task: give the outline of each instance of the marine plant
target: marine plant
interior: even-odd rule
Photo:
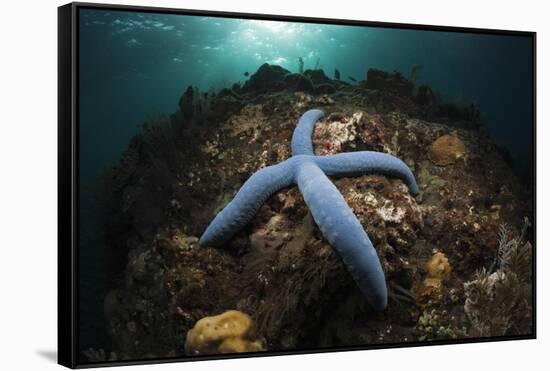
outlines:
[[[465,297],[464,310],[469,323],[469,329],[468,334],[475,337],[508,335],[520,333],[520,329],[528,328],[531,321],[530,315],[532,306],[532,246],[526,239],[526,234],[530,222],[525,218],[523,228],[518,237],[510,238],[511,233],[506,225],[501,225],[499,229],[499,244],[495,261],[492,267],[493,272],[484,268],[476,272],[474,279],[464,284]]]
[[[350,153],[344,153],[328,156],[314,156],[311,138],[315,124],[324,114],[322,110],[312,109],[302,115],[291,139],[292,157],[281,163],[261,169],[247,180],[230,203],[217,215],[204,232],[199,242],[203,246],[219,246],[224,244],[239,230],[251,221],[263,203],[275,192],[296,183],[316,223],[333,248],[338,252],[351,275],[371,305],[379,311],[387,306],[387,288],[384,273],[375,249],[363,227],[334,184],[328,179],[327,175],[339,177],[369,173],[375,173],[397,177],[405,182],[413,196],[419,192],[413,173],[400,159],[384,153],[365,151]]]
[[[410,71],[410,75],[409,80],[416,84],[418,76],[419,71],[422,67],[421,65],[415,64],[413,66],[412,64]]]

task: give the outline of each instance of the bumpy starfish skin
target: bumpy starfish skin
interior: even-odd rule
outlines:
[[[350,207],[333,183],[328,179],[326,175],[337,177],[374,173],[400,178],[404,181],[412,195],[416,196],[419,191],[413,174],[406,164],[397,158],[384,153],[365,151],[338,154],[329,156],[314,156],[311,136],[316,122],[325,115],[321,110],[313,109],[303,114],[293,134],[291,144],[293,156],[282,163],[259,170],[247,180],[230,203],[214,218],[201,237],[199,243],[204,246],[219,246],[226,242],[243,227],[250,222],[264,202],[274,193],[283,188],[297,184],[316,223],[325,237],[343,260],[348,270],[371,305],[379,311],[387,307],[387,288],[384,274],[379,259],[370,239]]]

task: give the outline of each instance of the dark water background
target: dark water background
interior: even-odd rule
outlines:
[[[510,152],[518,175],[530,179],[532,170],[532,47],[530,38],[519,36],[504,36],[364,27],[229,19],[221,18],[94,10],[80,10],[80,133],[81,229],[80,264],[81,346],[91,346],[103,341],[102,307],[104,293],[113,286],[112,259],[102,237],[103,227],[94,195],[99,174],[118,160],[132,136],[139,132],[144,121],[176,111],[179,98],[187,86],[193,85],[202,90],[217,89],[248,79],[243,72],[253,73],[262,63],[278,64],[293,72],[298,72],[298,57],[303,59],[305,69],[319,67],[331,78],[335,67],[339,69],[343,80],[350,76],[358,80],[365,79],[368,68],[377,68],[389,71],[397,70],[409,77],[412,65],[420,65],[417,84],[426,83],[449,102],[479,104],[483,124],[495,141]]]

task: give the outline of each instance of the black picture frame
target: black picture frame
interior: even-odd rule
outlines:
[[[83,368],[103,366],[114,366],[207,360],[297,354],[424,346],[536,339],[537,308],[536,285],[536,218],[532,219],[533,237],[533,324],[532,333],[527,335],[463,339],[439,341],[368,345],[271,352],[229,354],[210,356],[197,356],[151,359],[135,361],[109,361],[98,363],[79,363],[77,354],[78,348],[78,317],[79,313],[78,294],[79,287],[78,283],[79,189],[79,177],[78,173],[79,159],[79,98],[79,54],[79,9],[117,10],[185,15],[314,23],[392,28],[498,35],[512,35],[529,37],[532,43],[533,119],[532,125],[533,139],[532,157],[533,169],[533,216],[536,216],[536,46],[536,32],[454,27],[352,20],[214,11],[87,3],[76,2],[58,7],[58,363],[69,368]]]

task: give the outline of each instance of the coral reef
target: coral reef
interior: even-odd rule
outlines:
[[[253,321],[247,314],[234,310],[229,310],[219,315],[206,317],[198,321],[194,327],[186,335],[185,347],[186,353],[190,355],[244,352],[254,352],[263,350],[261,341],[254,339],[255,335]]]
[[[256,325],[255,340],[262,339],[262,348],[271,351],[470,338],[479,336],[526,335],[533,332],[531,258],[533,229],[522,221],[533,216],[531,187],[521,182],[493,141],[480,128],[477,106],[457,106],[443,102],[429,87],[419,87],[399,74],[371,72],[371,78],[352,85],[328,78],[321,70],[304,70],[304,82],[279,66],[262,65],[244,84],[206,94],[194,88],[184,89],[177,113],[148,122],[143,131],[134,137],[117,165],[105,174],[106,234],[119,274],[104,299],[105,326],[111,342],[80,350],[84,359],[136,359],[187,356],[184,345],[187,333],[203,318],[216,315],[230,308],[249,314]],[[373,311],[316,221],[298,188],[284,187],[262,201],[254,218],[221,247],[200,246],[197,241],[214,216],[225,207],[254,172],[292,159],[291,144],[297,121],[305,111],[321,106],[327,115],[310,129],[313,150],[319,159],[366,151],[398,157],[414,172],[420,193],[414,199],[401,179],[373,174],[336,177],[324,168],[337,190],[371,240],[383,271],[388,291],[388,307],[382,312]],[[443,167],[435,163],[429,147],[444,135],[459,139],[463,144],[460,158]],[[427,278],[439,280],[438,290],[425,291]]]

